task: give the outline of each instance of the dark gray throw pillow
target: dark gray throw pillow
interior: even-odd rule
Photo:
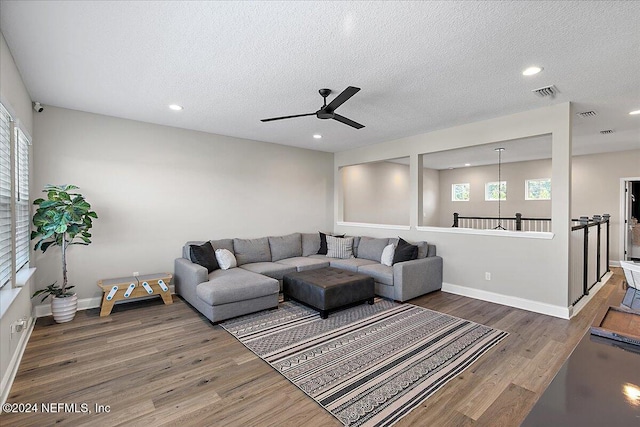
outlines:
[[[319,231],[320,241],[320,247],[317,253],[318,254],[323,255],[327,255],[328,248],[327,246],[327,242],[326,238],[327,234],[320,232]],[[340,238],[344,238],[345,234],[341,235],[336,235],[332,237]]]
[[[407,242],[403,239],[399,237],[397,247],[396,247],[393,260],[393,264],[406,261],[413,260],[417,259],[418,253],[418,247]]]
[[[190,255],[191,261],[208,269],[208,274],[209,273],[220,268],[216,258],[214,249],[210,241],[208,241],[202,245],[190,245]]]

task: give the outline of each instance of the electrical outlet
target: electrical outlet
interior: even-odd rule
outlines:
[[[140,276],[139,275],[139,272],[133,272],[133,276],[136,277]]]
[[[491,279],[491,273],[489,272],[485,272],[485,280],[490,281]]]

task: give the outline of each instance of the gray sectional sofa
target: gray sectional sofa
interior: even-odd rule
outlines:
[[[208,272],[207,268],[192,262],[190,258],[190,245],[201,245],[204,241],[191,241],[184,244],[182,257],[175,260],[174,282],[177,293],[211,321],[216,322],[241,315],[277,307],[283,276],[288,273],[331,266],[337,268],[366,274],[374,278],[376,295],[399,301],[405,301],[442,288],[443,259],[436,255],[436,247],[425,242],[414,243],[418,248],[418,258],[389,266],[381,264],[381,258],[384,247],[398,239],[355,237],[353,245],[354,258],[344,259],[333,258],[317,254],[320,247],[320,237],[318,233],[294,233],[286,236],[265,237],[256,239],[224,239],[210,241],[214,249],[227,249],[235,255],[238,267]]]

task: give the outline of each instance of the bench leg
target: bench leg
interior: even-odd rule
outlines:
[[[373,297],[369,299],[368,298],[367,302],[369,305],[373,305],[374,303],[374,297]]]
[[[112,300],[107,300],[106,297],[106,292],[103,297],[100,314],[100,317],[104,317],[109,315],[115,303],[115,298],[110,299]]]
[[[289,301],[289,299],[290,299],[286,293],[283,293],[283,302]]]
[[[321,318],[323,319],[327,319],[328,315],[327,311],[325,310],[320,310],[319,313]]]
[[[173,302],[171,294],[168,290],[167,292],[161,292],[160,294],[162,298],[165,305],[172,304]]]

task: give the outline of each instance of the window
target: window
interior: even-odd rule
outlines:
[[[470,187],[470,183],[463,183],[459,184],[452,184],[452,201],[469,201]]]
[[[29,262],[30,223],[29,184],[29,148],[30,142],[25,134],[16,127],[15,166],[15,170],[14,175],[16,180],[15,185],[15,217],[16,229],[15,233],[16,257],[16,271]]]
[[[12,271],[12,261],[11,198],[11,135],[12,123],[11,116],[0,103],[0,287],[4,286],[11,279]]]
[[[488,201],[506,200],[507,186],[507,181],[501,181],[499,182],[490,182],[485,184],[485,200]]]
[[[29,138],[20,128],[5,107],[0,103],[0,288],[9,283],[17,270],[29,263],[30,225],[29,180]]]
[[[525,200],[551,200],[551,178],[544,178],[542,179],[533,179],[525,181]]]

